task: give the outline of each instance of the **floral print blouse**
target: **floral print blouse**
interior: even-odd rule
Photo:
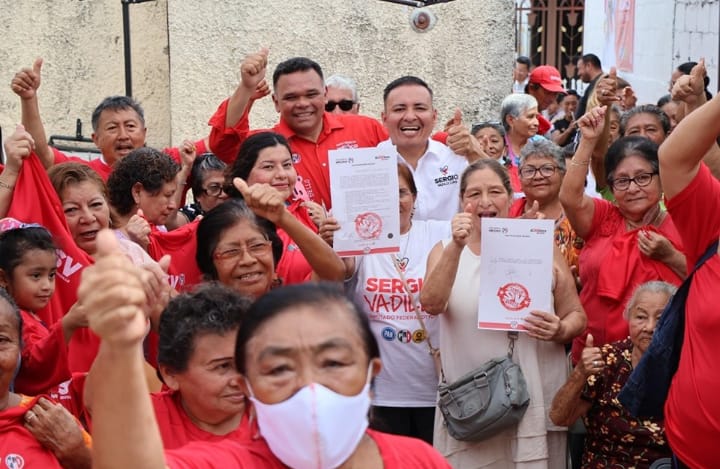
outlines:
[[[582,461],[582,468],[592,468],[615,469],[648,468],[655,460],[672,456],[666,439],[662,420],[652,418],[648,419],[639,419],[631,416],[619,402],[617,396],[633,370],[631,362],[632,343],[629,338],[624,340],[605,345],[600,349],[606,366],[600,374],[589,376],[581,397],[593,404],[584,417],[587,433]]]

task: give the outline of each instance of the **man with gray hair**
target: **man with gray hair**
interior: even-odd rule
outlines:
[[[326,103],[325,108],[327,112],[338,114],[358,114],[360,104],[358,100],[357,88],[355,80],[349,77],[338,74],[334,74],[325,81],[326,91]]]

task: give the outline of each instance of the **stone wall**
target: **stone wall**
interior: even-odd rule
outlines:
[[[459,0],[429,7],[439,17],[433,30],[418,34],[408,26],[411,8],[377,0],[196,0],[160,0],[130,5],[133,70],[133,94],[145,107],[149,145],[162,146],[208,134],[207,121],[221,100],[231,93],[237,82],[238,67],[243,57],[263,45],[270,48],[270,71],[280,61],[300,54],[317,60],[328,74],[343,73],[357,78],[364,114],[380,117],[382,88],[391,80],[405,74],[415,74],[427,80],[434,89],[441,122],[450,118],[456,105],[464,111],[467,121],[496,117],[500,102],[509,88],[513,58],[513,0]],[[0,23],[2,71],[0,75],[0,124],[6,137],[20,117],[19,100],[8,87],[12,77],[22,66],[30,66],[37,55],[45,59],[40,97],[41,108],[48,134],[74,134],[76,117],[83,118],[85,135],[90,135],[90,114],[104,96],[124,93],[122,18],[121,0],[0,0],[0,10],[14,14]],[[252,117],[252,127],[269,126],[278,120],[270,98],[258,103]]]

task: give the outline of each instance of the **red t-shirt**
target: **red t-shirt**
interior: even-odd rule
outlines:
[[[542,114],[538,114],[537,116],[538,124],[538,130],[537,135],[544,136],[551,129],[552,125]]]
[[[595,345],[599,346],[624,339],[629,335],[628,326],[623,314],[626,303],[636,287],[643,283],[653,280],[663,280],[678,286],[681,282],[681,278],[662,262],[651,259],[640,252],[637,243],[638,230],[627,231],[625,220],[616,205],[601,199],[593,199],[595,209],[590,232],[585,239],[585,244],[580,254],[580,279],[583,287],[580,293],[580,298],[587,316],[587,327],[584,333],[574,339],[572,348],[573,362],[579,360],[588,332],[593,335]],[[667,215],[657,230],[647,226],[642,228],[657,231],[668,239],[676,248],[682,251],[682,243],[671,216]]]
[[[164,448],[168,450],[179,448],[193,441],[218,442],[227,439],[242,442],[251,442],[251,434],[249,421],[247,413],[245,413],[237,429],[225,435],[216,435],[201,429],[194,424],[183,409],[178,392],[170,391],[152,393],[151,397],[156,417],[161,434]]]
[[[166,462],[168,467],[172,469],[207,468],[226,468],[230,467],[243,469],[256,468],[287,468],[272,453],[263,438],[252,441],[248,444],[243,444],[233,440],[224,440],[217,444],[199,443],[193,443],[179,450],[166,452]],[[384,469],[451,469],[449,463],[433,448],[422,440],[367,430],[367,434],[375,441],[382,457]]]
[[[8,408],[0,412],[0,461],[6,468],[40,468],[44,469],[63,468],[52,452],[44,447],[24,426],[24,414],[37,402],[38,397],[21,396],[21,402],[19,406]]]
[[[287,285],[305,282],[311,279],[312,268],[299,248],[288,234],[283,230],[278,228],[277,233],[283,243],[283,253],[276,269],[277,276],[282,279],[283,285]],[[315,233],[318,233],[318,230],[308,213],[306,208],[302,205],[303,201],[299,199],[295,199],[287,208],[290,213],[303,224]]]
[[[720,438],[720,401],[717,396],[720,391],[720,365],[716,349],[720,335],[720,311],[717,306],[717,291],[720,284],[720,256],[714,255],[694,274],[686,304],[684,340],[678,369],[674,377],[665,406],[665,426],[670,445],[681,461],[693,468],[714,468],[718,466],[717,448]],[[667,207],[676,223],[684,245],[690,272],[701,256],[720,234],[720,183],[712,175],[705,165],[701,164],[700,171],[693,181],[680,193],[667,202]]]
[[[160,231],[153,225],[149,238],[148,253],[154,260],[158,261],[165,255],[171,255],[171,260],[168,272],[170,285],[177,290],[182,292],[201,282],[202,276],[196,262],[197,241],[196,235],[199,219],[171,231]]]
[[[15,392],[24,394],[33,395],[45,393],[52,387],[57,385],[71,378],[68,362],[68,348],[65,342],[61,321],[58,321],[48,329],[34,314],[21,310],[23,325],[22,336],[23,340],[22,359],[21,367],[15,381]]]
[[[323,117],[322,130],[316,142],[297,136],[282,118],[279,123],[269,130],[280,134],[288,139],[292,152],[293,163],[298,175],[296,187],[296,195],[303,200],[313,200],[318,203],[324,203],[327,208],[331,208],[328,160],[328,150],[340,149],[374,147],[389,137],[385,129],[377,120],[365,116],[355,115],[337,115],[324,112]],[[222,160],[231,163],[235,158],[241,144],[249,134],[249,125],[245,114],[233,128],[226,128],[227,99],[220,106],[209,122],[212,127],[210,138],[210,146]]]
[[[89,161],[78,157],[68,155],[53,147],[50,147],[53,152],[54,158],[54,164],[58,164],[68,162],[76,162],[88,165],[99,174],[104,181],[107,181],[112,170],[112,166],[107,164],[102,158],[93,159]],[[180,149],[176,147],[170,147],[162,150],[165,153],[172,157],[176,162],[181,163]],[[208,151],[205,141],[202,139],[195,142],[196,154],[199,155]]]

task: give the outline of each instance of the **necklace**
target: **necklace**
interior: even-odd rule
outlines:
[[[412,221],[409,230],[403,235],[401,235],[401,255],[395,254],[395,260],[397,264],[403,272],[406,270],[409,260],[406,255],[408,248],[410,244],[410,239],[412,231]]]

